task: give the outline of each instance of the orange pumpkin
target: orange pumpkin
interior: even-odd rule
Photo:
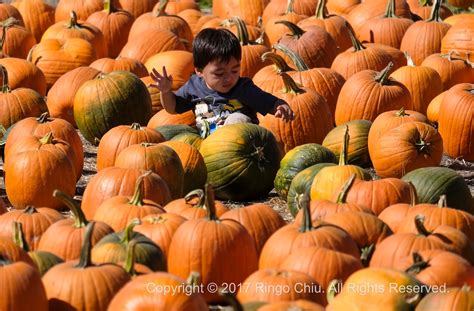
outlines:
[[[185,218],[190,220],[203,218],[207,215],[208,211],[206,209],[206,201],[205,192],[201,189],[196,189],[186,194],[184,198],[174,200],[165,205],[164,208],[167,212],[179,215]],[[220,217],[229,210],[223,203],[219,201],[215,201],[215,212],[217,217]]]
[[[161,73],[163,66],[166,66],[167,73],[173,77],[172,89],[176,90],[186,83],[194,72],[193,56],[191,52],[179,50],[173,50],[171,51],[164,51],[156,54],[152,56],[146,61],[145,66],[148,72],[152,72],[153,67]],[[150,81],[150,83],[154,83],[154,81]]]
[[[17,8],[24,22],[25,27],[31,31],[35,38],[36,42],[40,42],[41,38],[43,34],[49,27],[55,23],[55,8],[49,4],[44,1],[40,0],[33,0],[29,1],[14,1],[12,5]]]
[[[19,20],[11,17],[0,23],[2,29],[3,35],[1,39],[1,51],[3,55],[7,55],[10,57],[16,57],[26,59],[30,49],[36,44],[36,40],[33,35],[29,30],[24,27],[19,25]]]
[[[55,21],[58,22],[63,21],[68,19],[71,11],[76,11],[78,19],[82,20],[86,20],[93,12],[100,11],[103,7],[103,0],[89,0],[85,1],[67,0],[62,0],[57,3],[55,14]]]
[[[5,67],[8,71],[9,77],[9,84],[11,89],[14,89],[22,87],[32,89],[38,92],[41,96],[45,96],[47,91],[46,77],[40,68],[31,62],[23,59],[9,57],[7,58],[0,59],[0,64]],[[3,82],[3,77],[0,77],[2,80]]]
[[[148,76],[148,72],[145,66],[139,61],[135,59],[124,58],[122,57],[117,57],[116,59],[108,58],[102,58],[97,60],[90,64],[90,67],[94,68],[100,71],[105,73],[109,73],[113,71],[128,71],[133,73],[141,78],[147,76]]]
[[[474,81],[473,69],[469,62],[464,59],[454,56],[454,52],[450,52],[447,54],[441,54],[437,53],[429,56],[420,65],[430,67],[436,70],[440,76],[443,83],[443,91],[449,90],[453,86],[460,83],[473,83]]]

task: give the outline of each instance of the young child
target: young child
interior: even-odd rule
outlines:
[[[233,33],[225,29],[203,29],[195,38],[193,42],[193,53],[195,72],[187,82],[175,93],[171,92],[172,76],[167,74],[165,66],[161,75],[154,67],[150,75],[155,82],[152,86],[160,90],[161,104],[168,113],[174,114],[194,110],[196,118],[196,124],[202,137],[206,137],[218,127],[225,125],[237,123],[258,123],[256,111],[263,115],[269,113],[288,122],[294,118],[294,114],[289,105],[284,101],[262,90],[253,83],[251,79],[240,76],[241,48],[239,41]]]

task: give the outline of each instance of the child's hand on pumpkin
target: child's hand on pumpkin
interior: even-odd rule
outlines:
[[[285,121],[290,121],[294,119],[294,113],[291,108],[285,101],[281,100],[276,103],[276,106],[274,110],[274,115],[276,118],[280,118],[284,120]]]
[[[160,74],[154,67],[150,73],[150,77],[155,81],[155,83],[149,85],[156,88],[161,92],[166,93],[171,91],[173,79],[171,75],[168,75],[165,66],[163,66],[163,74]]]

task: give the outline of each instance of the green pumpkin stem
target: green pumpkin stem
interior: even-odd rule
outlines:
[[[187,279],[186,280],[186,285],[191,286],[194,288],[195,286],[199,286],[201,283],[201,276],[199,272],[193,271],[189,274],[189,275]]]
[[[448,207],[447,202],[447,197],[444,193],[443,195],[441,195],[437,203],[437,207],[441,208],[445,208]]]
[[[417,194],[416,189],[412,182],[409,181],[408,183],[409,187],[410,200],[410,204],[413,208],[417,203]]]
[[[361,51],[367,48],[360,42],[360,41],[357,37],[354,30],[350,24],[347,20],[345,24],[349,31],[349,33],[354,50],[354,52]]]
[[[305,31],[295,24],[289,21],[283,20],[279,20],[281,21],[276,21],[275,24],[281,24],[285,26],[290,30],[291,34],[290,36],[291,36],[296,39],[299,39],[305,32]]]
[[[419,235],[428,236],[432,234],[432,232],[428,231],[424,225],[425,217],[425,216],[420,214],[415,216],[415,224],[417,231]]]
[[[6,27],[2,27],[2,38],[0,40],[0,53],[3,54],[3,50],[6,38],[7,29]]]
[[[371,245],[361,248],[361,254],[360,258],[362,263],[364,267],[368,267],[370,262],[370,260],[375,249],[375,244],[369,244]]]
[[[2,73],[3,82],[2,83],[2,93],[10,93],[11,91],[9,84],[8,77],[8,73],[7,68],[0,64],[0,69]]]
[[[461,288],[462,291],[466,292],[470,292],[471,291],[471,287],[467,284],[465,282]]]
[[[269,51],[270,52],[265,52],[261,57],[262,62],[269,60],[273,63],[276,68],[277,73],[278,72],[283,72],[294,71],[294,69],[290,67],[289,66],[283,58],[279,55],[273,52]]]
[[[304,61],[299,55],[289,48],[282,44],[278,43],[271,46],[275,49],[280,51],[284,54],[289,58],[290,58],[296,67],[297,71],[302,72],[302,71],[306,71],[310,69]]]
[[[40,137],[39,142],[43,145],[47,144],[51,144],[53,140],[54,139],[53,134],[52,132],[49,132],[41,138]]]
[[[91,221],[86,226],[80,255],[79,262],[75,267],[78,268],[83,268],[83,269],[88,267],[93,266],[92,260],[91,260],[92,238],[93,230],[96,222],[95,221]]]
[[[25,239],[23,230],[22,229],[22,223],[14,221],[12,223],[13,240],[15,244],[26,252],[30,251],[28,244]]]
[[[352,186],[356,178],[356,174],[352,174],[345,183],[342,188],[337,198],[336,203],[341,204],[346,203],[346,197],[348,192]]]
[[[386,18],[398,18],[397,14],[396,16],[396,11],[395,0],[388,0],[387,8],[386,9],[385,13],[383,17]]]
[[[28,205],[24,210],[23,212],[26,214],[31,215],[38,212],[36,208],[33,206]]]
[[[341,286],[342,282],[342,280],[338,279],[334,279],[330,281],[326,290],[326,296],[328,303],[331,303],[334,299],[337,293],[336,289],[337,289]]]
[[[236,26],[239,40],[241,45],[244,46],[249,45],[249,36],[247,27],[245,23],[240,17],[236,16],[235,16],[230,19],[232,23],[234,23]]]
[[[319,19],[326,19],[327,17],[325,10],[326,8],[326,0],[319,0],[317,6],[316,5],[315,17]]]
[[[205,201],[204,205],[207,211],[207,219],[211,221],[217,221],[219,220],[217,216],[216,211],[214,193],[211,185],[207,183],[206,182],[205,189],[205,193],[204,195]]]
[[[156,18],[157,17],[161,16],[166,15],[165,11],[168,4],[169,0],[160,0],[159,3],[159,5],[155,13]]]
[[[115,5],[114,4],[114,0],[104,0],[104,10],[109,16],[112,12],[113,13],[118,11]]]
[[[43,113],[37,118],[36,119],[39,124],[44,124],[50,121],[52,121],[48,112],[45,112]]]
[[[198,198],[198,202],[192,207],[201,208],[205,208],[205,195],[204,190],[200,189],[196,189],[185,195],[184,199],[187,204],[190,204],[189,201],[196,197]]]
[[[284,15],[292,13],[295,13],[294,8],[294,0],[288,0],[287,5],[287,7]]]
[[[443,22],[442,18],[440,16],[440,9],[442,1],[443,0],[435,0],[433,4],[432,10],[430,16],[430,18],[426,21],[429,22]]]
[[[310,199],[308,195],[309,194],[303,193],[299,195],[298,195],[297,199],[296,199],[298,207],[299,210],[303,210],[303,220],[299,231],[303,233],[309,231],[313,229],[312,219],[311,218]]]
[[[398,117],[410,116],[408,115],[410,114],[407,114],[404,107],[401,107],[403,108],[399,108],[401,109],[394,114]]]
[[[121,243],[128,245],[129,244],[131,240],[131,236],[133,231],[133,228],[137,225],[141,224],[141,222],[138,218],[134,218],[127,226],[123,232],[123,236],[121,240]]]
[[[424,261],[420,254],[419,254],[416,252],[415,251],[412,255],[413,259],[413,264],[405,270],[406,273],[415,274],[415,275],[420,273],[423,270],[429,267],[430,266],[428,262]]]
[[[285,93],[302,94],[306,92],[305,90],[299,87],[296,83],[288,74],[284,72],[280,72],[279,74],[282,78],[284,83],[284,85],[283,93]]]
[[[422,152],[428,155],[430,155],[430,149],[431,143],[424,140],[423,140],[420,136],[419,141],[415,142],[415,145],[418,151],[419,152],[421,153]]]
[[[2,37],[0,41],[0,53],[4,54],[3,53],[3,50],[6,38],[7,29],[15,25],[18,25],[20,21],[13,17],[9,17],[4,21],[0,23],[2,28]]]
[[[349,134],[349,127],[350,126],[346,125],[346,129],[344,133],[343,142],[340,155],[339,156],[339,164],[340,166],[347,165],[348,157],[348,151],[350,135]]]
[[[70,196],[63,192],[59,190],[56,190],[53,192],[53,196],[59,199],[70,209],[73,214],[74,221],[74,226],[77,228],[81,228],[87,226],[88,222],[82,210],[79,205]]]
[[[138,177],[136,182],[133,196],[129,202],[129,204],[136,206],[143,206],[143,191],[142,187],[144,179],[153,173],[150,169],[143,174]]]
[[[429,0],[419,0],[419,2],[420,6],[424,7],[432,5],[432,2]]]
[[[69,29],[74,28],[80,28],[81,25],[79,23],[77,17],[77,13],[75,11],[71,11],[70,14],[70,19],[69,23],[64,26]]]
[[[240,303],[235,295],[227,290],[222,289],[224,288],[219,288],[218,292],[220,296],[222,296],[225,300],[231,307],[233,311],[244,311],[244,309],[241,303]]]
[[[377,82],[383,85],[385,85],[387,82],[389,78],[389,75],[393,67],[393,62],[390,61],[386,67],[376,75],[375,80]]]
[[[136,240],[132,240],[127,245],[126,255],[126,259],[123,267],[126,272],[130,275],[132,276],[136,276],[137,274],[134,267],[135,267],[135,250],[137,242]]]

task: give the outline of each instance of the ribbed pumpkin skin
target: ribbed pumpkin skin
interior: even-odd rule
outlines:
[[[439,131],[443,138],[444,150],[450,157],[455,158],[461,157],[468,161],[474,161],[474,84],[461,84],[455,86],[449,90],[443,98],[440,106],[438,123],[439,125]]]
[[[376,81],[378,72],[371,70],[365,70],[356,74],[346,81],[341,90],[337,103],[335,114],[335,121],[337,126],[352,120],[365,120],[374,121],[377,116],[382,113],[388,111],[402,108],[411,109],[412,105],[410,92],[406,87],[399,82],[389,78],[383,83]]]
[[[39,42],[43,33],[45,32],[47,28],[54,24],[55,20],[54,18],[55,12],[55,8],[44,1],[40,0],[33,0],[29,1],[16,1],[11,4],[17,9],[21,15],[20,17],[24,22],[25,27],[31,31],[35,37],[36,41]],[[17,18],[17,16],[13,16]]]
[[[85,20],[94,12],[102,10],[103,6],[103,1],[99,0],[87,0],[83,1],[73,0],[63,0],[58,2],[55,13],[55,18],[56,22],[57,22],[69,19],[69,14],[73,9],[77,13],[78,19]]]
[[[11,90],[21,87],[35,89],[40,95],[45,96],[47,91],[46,77],[42,71],[34,64],[26,60],[22,59],[9,57],[10,58],[6,58],[0,59],[0,64],[6,68],[8,72],[8,80]],[[0,81],[3,81],[3,77],[0,77]]]
[[[109,73],[113,71],[127,71],[131,72],[135,74],[140,78],[148,76],[148,72],[146,68],[142,63],[137,60],[128,58],[119,57],[115,59],[104,57],[106,58],[101,58],[97,60],[90,64],[90,67],[94,68],[105,73]]]
[[[348,147],[348,159],[347,157],[348,164],[352,164],[364,167],[370,166],[370,157],[368,151],[368,135],[372,124],[373,123],[367,120],[353,120],[336,127],[328,133],[322,143],[322,145],[330,150],[335,154],[337,159],[339,159],[341,153],[345,130],[347,125],[349,128],[350,135]]]
[[[143,14],[152,10],[154,6],[158,1],[159,0],[120,0],[118,1],[117,2],[117,6],[124,10],[129,12],[136,18]]]
[[[318,144],[311,143],[298,146],[286,153],[280,163],[280,167],[275,178],[274,184],[277,192],[284,200],[287,196],[290,185],[294,177],[301,171],[313,165],[320,163],[337,163],[335,155],[328,149]]]
[[[442,167],[427,167],[414,170],[403,176],[402,180],[412,183],[416,189],[418,203],[425,203],[436,204],[442,194],[446,195],[447,201],[447,206],[452,208],[467,211],[474,215],[474,200],[464,178],[455,171],[451,169]]]
[[[206,164],[208,172],[208,182],[213,186],[217,199],[245,200],[265,195],[273,188],[273,182],[279,166],[280,155],[277,143],[271,132],[255,124],[235,124],[222,127],[202,141],[200,151]]]
[[[37,92],[31,89],[23,88],[19,88],[7,93],[0,92],[0,124],[6,129],[10,127],[13,124],[27,117],[36,117],[47,110],[44,98]]]
[[[151,115],[151,99],[144,83],[137,77],[133,74],[125,71],[118,71],[108,74],[99,75],[96,79],[85,82],[79,89],[76,94],[74,101],[74,115],[77,125],[81,132],[88,141],[95,144],[95,138],[99,139],[109,130],[115,126],[129,124],[136,122],[142,125],[146,125]]]
[[[438,293],[431,293],[424,297],[417,306],[416,311],[441,310],[472,310],[474,307],[474,291],[457,287],[451,287],[447,288],[446,292]]]
[[[474,20],[468,20],[461,23],[463,24],[459,23],[450,28],[443,38],[441,45],[441,53],[448,53],[451,51],[455,51],[457,55],[463,58],[467,58],[467,53],[469,53],[469,60],[474,62],[474,57],[472,54],[474,50]]]
[[[437,53],[429,56],[420,65],[430,67],[436,70],[440,76],[443,83],[443,91],[449,90],[453,86],[457,84],[464,83],[474,83],[474,78],[473,69],[468,63],[465,59],[460,58],[455,55],[449,54],[441,54]]]

